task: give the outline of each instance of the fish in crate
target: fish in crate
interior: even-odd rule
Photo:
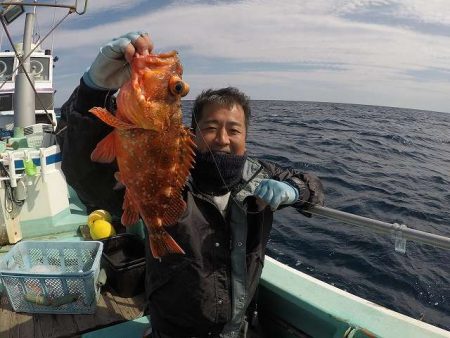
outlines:
[[[156,259],[170,253],[178,253],[185,254],[183,250],[167,232],[164,226],[176,223],[184,210],[185,203],[182,197],[182,191],[194,162],[195,146],[191,132],[182,122],[181,97],[187,95],[189,88],[188,84],[182,80],[182,66],[176,51],[160,54],[136,55],[131,63],[131,78],[121,88],[117,98],[117,111],[115,115],[102,108],[96,107],[89,111],[114,128],[96,147],[91,155],[91,160],[102,163],[110,163],[117,160],[119,170],[116,174],[116,179],[126,187],[121,221],[125,225],[135,224],[141,216],[148,230],[151,252]]]

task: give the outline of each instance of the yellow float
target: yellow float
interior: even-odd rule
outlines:
[[[116,232],[114,228],[111,223],[112,219],[111,215],[108,211],[104,210],[94,210],[88,217],[88,225],[90,230],[90,234],[93,240],[97,240],[107,238],[116,235]]]

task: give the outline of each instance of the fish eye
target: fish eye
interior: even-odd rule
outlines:
[[[174,77],[170,79],[169,84],[169,88],[170,92],[174,95],[178,95],[185,96],[189,91],[189,86],[178,77]]]
[[[182,92],[184,88],[184,86],[182,82],[178,82],[174,87],[175,92],[180,93],[178,94],[182,93]]]

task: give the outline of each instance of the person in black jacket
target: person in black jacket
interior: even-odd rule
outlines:
[[[248,97],[236,88],[228,88],[204,90],[196,99],[192,114],[192,128],[197,146],[196,161],[183,193],[187,206],[177,223],[167,227],[167,231],[185,251],[185,255],[170,254],[159,259],[153,259],[147,243],[146,295],[148,300],[147,312],[150,316],[153,328],[152,337],[245,337],[247,328],[246,311],[255,293],[263,267],[266,246],[271,230],[274,210],[290,205],[303,213],[308,206],[316,204],[323,205],[324,198],[322,184],[316,176],[250,157],[246,151],[246,141],[251,112]],[[116,165],[93,163],[90,159],[90,154],[98,142],[112,130],[87,111],[94,106],[102,106],[113,112],[115,108],[114,93],[128,77],[127,64],[135,53],[144,54],[151,52],[152,44],[147,34],[129,33],[104,45],[94,62],[82,78],[79,86],[63,106],[58,136],[63,152],[62,168],[69,183],[89,209],[103,208],[120,217],[124,189],[117,188],[114,176]]]

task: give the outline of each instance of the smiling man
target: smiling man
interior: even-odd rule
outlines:
[[[258,160],[247,155],[246,142],[251,113],[249,98],[236,88],[230,87],[216,90],[206,90],[197,97],[192,114],[192,129],[197,147],[195,166],[182,194],[186,202],[186,209],[176,224],[167,227],[167,231],[184,250],[186,255],[170,254],[159,259],[153,259],[147,244],[146,296],[153,329],[150,337],[245,337],[247,329],[246,312],[254,296],[262,270],[266,248],[272,226],[274,211],[285,206],[292,206],[301,212],[311,204],[323,204],[322,185],[317,177],[291,168],[282,168],[273,163]],[[129,33],[103,47],[99,55],[81,80],[80,85],[62,109],[62,118],[68,125],[63,140],[63,169],[68,181],[86,204],[92,208],[106,209],[120,216],[124,193],[113,189],[115,165],[91,163],[90,155],[95,146],[111,130],[88,111],[94,106],[107,106],[111,111],[114,105],[114,93],[126,79],[123,65],[125,60],[130,61],[134,53],[144,54],[152,51],[152,44],[147,34]]]
[[[196,165],[191,173],[194,183],[202,192],[214,195],[219,195],[229,192],[240,181],[241,175],[246,158],[246,140],[248,123],[250,115],[250,109],[247,97],[235,88],[224,88],[217,90],[209,90],[205,91],[197,97],[193,108],[191,128],[194,133],[197,147],[196,156]]]

